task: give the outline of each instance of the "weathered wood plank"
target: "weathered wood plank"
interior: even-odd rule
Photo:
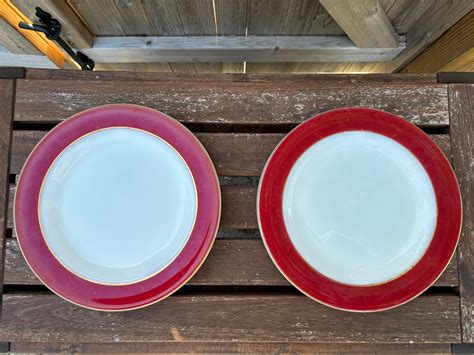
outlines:
[[[148,73],[149,72],[173,72],[169,64],[170,63],[96,63],[94,68],[94,72],[99,71],[119,71],[144,72]]]
[[[214,18],[212,0],[155,0],[153,1],[147,1],[143,2],[144,9],[157,34],[165,36],[194,35],[216,35],[216,28]]]
[[[387,353],[402,353],[451,354],[451,344],[391,344],[383,343],[379,344],[361,343],[356,344],[346,343],[285,342],[169,342],[147,343],[50,343],[43,342],[37,343],[27,343],[13,342],[10,346],[11,353],[75,353],[79,352],[96,353],[210,353],[245,353],[250,354],[271,353],[311,353],[315,354],[338,353],[366,354]]]
[[[42,53],[31,43],[15,28],[10,25],[5,19],[0,17],[0,44],[10,52],[14,54],[40,55]]]
[[[291,36],[298,35],[330,35],[337,36],[344,35],[343,30],[333,20],[326,10],[319,3],[319,1],[305,0],[253,0],[249,2],[248,20],[248,35],[255,35],[269,36],[274,35],[287,35]]]
[[[57,68],[56,64],[47,57],[41,54],[37,55],[23,54],[18,54],[10,53],[7,49],[0,45],[0,66],[11,67],[23,67],[36,68],[55,69]]]
[[[200,36],[118,36],[100,36],[95,38],[93,47],[81,51],[97,62],[110,63],[170,62],[237,62],[241,61],[258,62],[285,62],[289,61],[312,62],[336,62],[359,61],[364,62],[390,60],[394,58],[405,49],[405,41],[403,35],[396,39],[396,45],[376,48],[358,48],[347,36]]]
[[[458,259],[460,286],[462,332],[463,342],[474,343],[474,142],[474,84],[451,84],[447,87],[449,91],[452,155],[452,160],[459,182],[463,203],[463,226],[458,251]]]
[[[410,29],[429,7],[433,5],[436,0],[425,0],[421,1],[403,0],[380,0],[380,2],[395,29],[396,33],[405,34]]]
[[[12,130],[14,93],[15,80],[11,79],[1,79],[0,82],[0,295],[2,297],[3,289],[3,281],[6,231],[7,221],[7,209],[9,197],[9,172]],[[1,315],[1,298],[0,296],[0,313]]]
[[[187,284],[192,285],[204,285],[213,286],[217,285],[236,286],[289,286],[288,282],[281,274],[270,259],[260,239],[217,239],[208,257],[202,267]],[[8,238],[6,245],[6,254],[4,284],[9,285],[42,285],[36,277],[26,263],[19,249],[18,242],[15,238]],[[458,286],[457,260],[455,256],[444,272],[433,286],[452,287]]]
[[[101,72],[69,70],[54,71],[41,69],[26,69],[26,79],[47,80],[73,80],[110,81],[108,80],[124,81],[187,82],[250,82],[254,83],[261,82],[290,82],[305,83],[310,86],[321,82],[368,83],[382,83],[386,84],[401,83],[407,84],[409,83],[422,85],[437,83],[437,77],[433,74],[369,74],[357,75],[337,74],[297,75],[299,76],[282,74],[276,75],[230,75],[226,74],[210,75],[192,75],[179,73],[167,74],[158,73],[120,72]]]
[[[150,81],[150,75],[144,77],[143,71],[148,74],[153,72],[172,73],[172,72],[179,73],[243,73],[243,63],[221,62],[192,62],[170,63],[154,62],[156,63],[96,63],[94,70],[95,75],[97,78],[102,77],[101,73],[97,73],[97,70],[102,71],[102,70],[113,71],[114,74],[122,74],[115,71],[121,71],[136,72],[135,78],[142,77],[144,78],[139,80],[143,80]],[[87,76],[81,76],[81,78],[85,78]],[[107,74],[106,77],[110,77]]]
[[[4,296],[4,311],[0,329],[0,339],[15,342],[120,342],[201,341],[268,342],[358,342],[371,343],[376,342],[399,343],[447,343],[460,341],[460,332],[458,296],[422,296],[401,307],[384,312],[359,314],[339,311],[319,304],[305,296],[261,295],[175,296],[143,309],[122,313],[108,313],[86,310],[70,304],[54,295],[20,295],[10,294]]]
[[[332,17],[359,48],[396,48],[398,44],[397,36],[393,27],[387,15],[378,0],[361,0],[349,3],[343,0],[320,0],[320,2],[326,9]]]
[[[243,73],[243,62],[194,62],[196,63],[188,62],[172,62],[174,63],[169,63],[173,72],[176,73],[207,73]]]
[[[451,68],[450,63],[471,50],[472,55],[466,57],[465,65],[469,67],[469,63],[474,64],[474,53],[472,52],[474,47],[474,9],[470,13],[465,16],[453,26],[419,55],[401,70],[405,73],[433,73],[440,70],[447,71],[455,71]],[[461,62],[456,69],[459,71],[468,71],[468,68],[463,67]]]
[[[364,72],[372,72],[389,73],[398,71],[423,50],[436,40],[447,30],[474,8],[474,2],[471,0],[458,0],[454,1],[444,0],[439,0],[434,2],[405,34],[406,37],[407,47],[401,54],[391,61],[371,63],[355,63],[347,67],[345,71]]]
[[[231,35],[235,36],[238,35],[245,35],[246,33],[248,4],[248,0],[236,0],[232,1],[224,0],[216,0],[215,3],[216,11],[217,31],[218,35],[224,36]]]
[[[12,0],[12,3],[25,15],[32,21],[36,19],[35,12],[35,7],[40,7],[44,10],[52,14],[53,17],[59,20],[62,26],[61,36],[73,47],[82,49],[91,47],[93,42],[93,36],[81,20],[71,8],[66,1],[58,0]],[[95,9],[100,11],[101,6],[97,6]]]
[[[271,152],[284,136],[284,134],[262,134],[256,133],[250,134],[240,133],[196,133],[196,135],[209,153],[219,175],[228,176],[259,176],[266,161]],[[45,131],[14,131],[13,136],[13,143],[11,164],[10,171],[13,174],[19,174],[26,159],[34,147],[47,132]],[[445,136],[437,135],[433,136],[443,149],[449,150],[449,137]]]
[[[69,1],[76,11],[82,18],[94,35],[148,35],[152,33],[154,29],[150,22],[143,5],[143,1],[137,0],[120,1],[112,0],[101,0],[99,6],[96,0],[74,0]]]
[[[448,109],[446,85],[433,85],[360,83],[356,84],[336,83],[330,86],[322,82],[310,86],[306,83],[279,82],[277,78],[272,82],[257,83],[239,82],[175,82],[171,83],[145,82],[75,81],[18,80],[15,113],[15,120],[25,122],[58,122],[79,111],[102,104],[115,103],[135,103],[158,109],[183,122],[195,122],[239,124],[274,124],[297,123],[324,111],[345,106],[364,106],[382,109],[401,116],[416,124],[437,126],[448,124]]]

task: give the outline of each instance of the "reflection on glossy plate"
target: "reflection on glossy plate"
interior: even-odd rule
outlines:
[[[277,266],[291,282],[309,296],[323,303],[338,308],[357,311],[371,311],[392,308],[414,297],[433,283],[448,263],[458,239],[461,219],[461,209],[459,192],[454,175],[447,161],[437,146],[420,130],[397,117],[381,111],[355,108],[335,110],[315,117],[296,128],[280,144],[269,159],[260,184],[258,206],[260,227],[267,248]]]
[[[140,307],[156,301],[170,294],[190,278],[203,261],[215,237],[220,211],[219,187],[213,166],[206,152],[197,140],[186,128],[162,113],[141,107],[129,105],[111,105],[88,110],[74,116],[54,129],[38,144],[25,165],[19,181],[15,203],[15,220],[20,245],[27,261],[41,280],[56,293],[72,302],[86,307],[103,310],[124,310]]]

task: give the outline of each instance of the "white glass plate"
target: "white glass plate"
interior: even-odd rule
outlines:
[[[370,285],[386,282],[406,272],[421,258],[429,245],[435,229],[437,208],[434,190],[428,175],[416,157],[400,144],[385,136],[370,132],[353,131],[331,135],[314,144],[302,154],[291,169],[284,188],[283,201],[283,214],[286,227],[291,240],[298,252],[314,269],[333,280],[350,285]]]
[[[50,250],[62,265],[81,278],[100,284],[123,285],[146,279],[156,274],[173,261],[185,245],[193,228],[196,216],[197,195],[193,177],[185,162],[176,150],[160,138],[144,131],[130,128],[110,128],[93,132],[77,140],[66,148],[55,160],[44,179],[39,202],[39,214],[42,233]]]

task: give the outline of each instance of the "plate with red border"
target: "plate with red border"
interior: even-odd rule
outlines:
[[[462,214],[460,193],[456,178],[448,161],[438,146],[419,128],[397,116],[383,111],[365,108],[343,108],[319,114],[296,127],[277,146],[268,160],[260,180],[257,203],[258,222],[265,246],[274,263],[285,277],[297,288],[312,299],[334,308],[358,312],[369,312],[389,309],[410,301],[432,285],[445,269],[454,253],[460,234]]]
[[[215,239],[220,217],[221,204],[219,182],[213,165],[205,149],[193,134],[177,121],[162,113],[142,106],[120,104],[96,107],[79,113],[61,123],[44,136],[31,153],[23,167],[17,186],[14,204],[14,220],[20,248],[29,266],[42,282],[54,292],[65,299],[82,307],[107,311],[121,311],[139,308],[157,302],[173,293],[191,278],[205,260]]]

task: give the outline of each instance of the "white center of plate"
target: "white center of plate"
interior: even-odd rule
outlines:
[[[327,277],[342,283],[354,285],[366,285],[386,282],[406,272],[421,258],[431,241],[436,223],[437,209],[434,191],[430,179],[422,165],[411,152],[397,142],[382,135],[360,131],[351,131],[330,136],[314,144],[300,157],[292,168],[285,184],[283,198],[283,210],[284,220],[290,239],[301,256],[315,269]]]
[[[94,132],[79,139],[64,150],[52,165],[44,180],[39,204],[40,222],[44,237],[53,254],[65,267],[78,276],[97,283],[114,284],[126,284],[145,279],[157,273],[173,261],[187,242],[195,221],[197,198],[193,177],[181,156],[169,145],[159,138],[143,131],[126,128],[112,128]]]

